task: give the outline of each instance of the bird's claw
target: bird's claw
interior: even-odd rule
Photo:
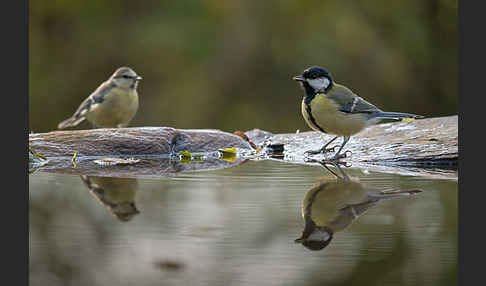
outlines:
[[[321,152],[316,152],[316,150],[307,150],[309,151],[305,151],[304,154],[307,155],[312,155],[320,153]]]
[[[341,165],[347,168],[353,167],[352,166],[352,164],[350,162],[346,161],[337,161],[336,163],[341,166]]]
[[[345,158],[347,158],[351,157],[352,153],[352,152],[348,150],[349,151],[345,151],[345,152],[340,154],[336,154],[331,160],[337,160]]]
[[[318,163],[322,165],[329,164],[336,166],[343,166],[348,168],[352,166],[352,165],[350,162],[346,161],[340,161],[329,159],[323,159],[319,160],[311,158],[304,158],[304,161],[308,163]]]
[[[311,158],[305,157],[304,160],[304,162],[311,163],[320,162],[322,161]]]
[[[330,148],[326,148],[324,152],[325,153],[331,152],[335,152],[336,148],[340,147],[338,146],[334,146]]]
[[[335,152],[336,146],[329,148],[323,148],[316,150],[309,150],[304,152],[304,154],[312,155],[319,154],[323,154],[333,152]]]

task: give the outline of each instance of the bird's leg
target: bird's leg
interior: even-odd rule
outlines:
[[[335,148],[327,148],[330,144],[338,138],[338,136],[336,136],[327,143],[321,148],[317,150],[309,150],[304,153],[309,154],[317,154],[324,153],[333,152]]]
[[[320,164],[323,167],[335,176],[339,180],[349,181],[350,179],[346,173],[341,169],[341,165],[344,165],[344,167],[350,167],[352,166],[348,162],[344,162],[331,160],[317,160],[309,158],[310,159],[306,159],[306,162],[312,162]],[[338,169],[341,174],[341,176],[328,167],[327,165],[331,165],[336,168]]]
[[[335,155],[331,160],[338,160],[342,158],[346,158],[347,157],[346,152],[344,154],[340,154],[345,144],[349,141],[350,137],[351,136],[344,136],[343,138],[343,142],[338,151]]]
[[[330,162],[323,161],[323,162],[321,165],[327,169],[330,172],[337,177],[338,180],[349,181],[350,181],[350,179],[346,173],[341,169],[340,164],[343,164],[340,162],[336,162],[328,161]],[[342,176],[340,176],[329,168],[326,164],[330,164],[337,168],[340,172]]]

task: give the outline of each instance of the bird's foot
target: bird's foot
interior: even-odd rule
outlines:
[[[352,153],[352,152],[348,150],[343,153],[339,154],[337,154],[329,160],[336,161],[344,158],[348,158],[351,157]]]
[[[326,148],[324,147],[317,150],[309,150],[304,152],[304,154],[308,155],[323,154],[333,152],[335,151],[336,146],[330,148]]]
[[[322,165],[331,164],[329,165],[338,166],[350,167],[353,165],[349,162],[345,161],[341,161],[330,159],[321,159],[305,158],[304,161],[308,163],[318,163]]]

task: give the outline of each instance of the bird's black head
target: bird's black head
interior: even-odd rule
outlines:
[[[321,92],[326,93],[331,89],[333,85],[333,81],[332,77],[328,71],[321,67],[317,66],[313,66],[304,70],[303,74],[298,76],[293,77],[293,80],[300,81],[307,93],[319,93]]]
[[[331,241],[333,237],[333,231],[329,227],[325,226],[319,227],[312,221],[306,221],[305,228],[300,238],[297,239],[293,242],[301,244],[308,249],[313,250],[321,250],[328,246]]]
[[[330,79],[331,79],[331,76],[329,72],[325,69],[321,67],[317,66],[313,66],[308,68],[303,72],[302,76],[307,79],[316,79],[322,77],[326,77]]]
[[[305,247],[310,250],[317,251],[321,250],[328,246],[328,245],[331,241],[331,238],[330,240],[324,241],[303,241],[302,244]]]

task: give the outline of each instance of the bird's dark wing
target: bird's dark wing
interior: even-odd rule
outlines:
[[[110,82],[105,82],[99,86],[91,95],[82,102],[74,114],[69,118],[65,120],[58,124],[58,129],[64,129],[64,128],[77,125],[85,119],[85,114],[95,109],[100,103],[104,101],[105,98],[108,93],[114,86],[114,84]]]
[[[339,110],[343,112],[350,113],[370,113],[378,112],[382,111],[372,104],[368,102],[362,98],[353,93],[352,91],[345,87],[337,84],[335,84],[333,88],[328,92],[327,97],[335,102],[339,105]]]
[[[82,102],[73,116],[74,117],[80,117],[84,116],[87,112],[94,110],[98,105],[104,101],[105,97],[109,91],[113,88],[113,84],[108,82],[105,82],[99,86],[91,95]]]
[[[348,205],[339,210],[341,214],[348,213],[351,215],[355,218],[359,216],[375,205],[376,205],[379,200],[377,199],[370,199],[366,201],[361,203],[350,205]]]

